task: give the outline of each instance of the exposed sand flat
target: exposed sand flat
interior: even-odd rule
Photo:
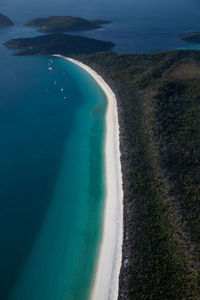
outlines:
[[[115,95],[108,85],[106,83],[101,76],[99,76],[96,72],[86,65],[76,60],[59,56],[68,60],[78,65],[90,74],[95,80],[106,94],[108,102],[106,117],[106,132],[105,149],[106,195],[104,212],[103,233],[100,248],[92,290],[90,300],[116,300],[118,296],[118,281],[122,257],[123,227],[123,201],[122,178],[120,157],[119,136],[119,128],[117,107],[117,103]]]

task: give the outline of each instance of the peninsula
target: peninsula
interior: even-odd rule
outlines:
[[[14,25],[13,21],[11,20],[6,16],[0,13],[0,28]]]
[[[102,27],[101,25],[110,23],[110,21],[98,20],[87,20],[82,18],[67,16],[49,16],[51,17],[43,18],[37,18],[30,21],[25,24],[25,26],[32,26],[38,28],[39,33],[40,32],[49,33],[55,33],[77,31],[86,31],[100,28]]]
[[[182,35],[178,37],[180,39],[186,41],[199,43],[200,41],[200,32],[194,32],[196,33],[191,33]]]

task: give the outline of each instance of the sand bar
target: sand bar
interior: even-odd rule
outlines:
[[[118,292],[119,275],[122,258],[123,226],[123,201],[122,178],[120,156],[119,127],[118,119],[117,102],[115,95],[105,81],[96,72],[86,65],[76,60],[58,55],[57,56],[68,60],[78,65],[90,74],[100,86],[106,95],[108,102],[106,117],[106,132],[105,149],[106,195],[104,210],[103,233],[99,253],[90,300],[117,300]]]

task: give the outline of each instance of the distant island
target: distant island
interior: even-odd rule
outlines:
[[[67,56],[73,55],[84,54],[88,54],[102,51],[106,51],[112,49],[115,45],[111,42],[98,40],[84,37],[80,36],[72,35],[61,33],[57,34],[54,34],[41,36],[33,38],[25,38],[13,39],[4,43],[4,45],[11,48],[24,49],[14,54],[16,55],[37,55],[35,54],[44,55],[59,54]]]
[[[13,21],[6,16],[0,13],[0,28],[3,27],[11,26],[14,25]]]
[[[39,32],[50,33],[57,33],[71,31],[83,31],[97,29],[102,27],[101,25],[110,23],[112,21],[106,21],[97,19],[95,20],[87,20],[82,18],[67,16],[49,16],[51,17],[43,18],[37,18],[32,20],[25,24],[25,26],[30,26],[37,27]]]
[[[195,42],[199,43],[200,41],[200,32],[194,32],[196,33],[191,33],[182,35],[178,37],[180,39],[186,41]]]

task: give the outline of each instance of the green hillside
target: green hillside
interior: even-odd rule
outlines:
[[[137,300],[144,299],[200,299],[200,51],[165,51],[144,55],[140,54],[120,55],[109,53],[99,54],[78,58],[99,72],[110,85],[117,95],[119,112],[121,139],[122,164],[124,191],[124,232],[123,261],[120,276],[119,300],[133,299]]]

